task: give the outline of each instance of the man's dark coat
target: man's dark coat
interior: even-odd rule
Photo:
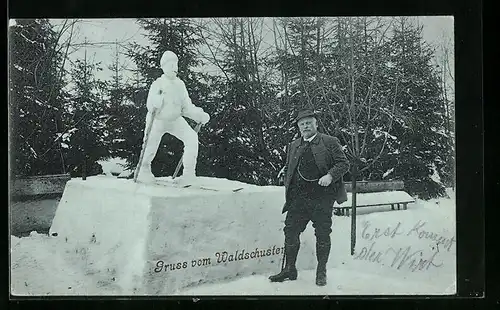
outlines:
[[[322,176],[328,173],[334,178],[329,186],[337,190],[335,200],[340,204],[347,200],[347,195],[343,181],[343,176],[349,169],[349,164],[345,155],[337,138],[318,132],[316,136],[311,142],[311,149],[317,166]],[[301,137],[289,143],[287,150],[287,158],[284,173],[285,195],[286,202],[281,213],[285,213],[288,209],[290,201],[289,196],[289,189],[294,172],[297,167],[299,159],[305,148],[305,144],[302,142],[303,138]]]

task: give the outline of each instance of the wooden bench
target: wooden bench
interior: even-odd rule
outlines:
[[[357,193],[356,198],[356,208],[366,207],[385,206],[391,206],[391,210],[395,210],[396,206],[398,210],[406,210],[408,203],[412,203],[416,201],[407,193],[403,191],[386,191],[382,192],[362,193]],[[334,205],[335,215],[345,215],[349,216],[351,212],[352,204],[352,194],[348,193],[347,197],[348,197],[347,201],[339,205]]]

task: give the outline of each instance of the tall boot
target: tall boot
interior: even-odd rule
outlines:
[[[316,242],[316,254],[318,263],[316,273],[316,285],[321,286],[325,286],[327,283],[327,279],[326,266],[328,261],[331,245],[329,238],[328,237],[328,241],[320,242]]]
[[[300,245],[299,244],[295,245],[285,245],[285,249],[286,261],[284,269],[279,273],[275,275],[271,275],[268,279],[272,282],[282,282],[286,280],[296,280],[298,275],[297,270],[295,265]]]

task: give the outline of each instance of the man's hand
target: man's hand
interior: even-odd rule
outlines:
[[[330,185],[333,180],[332,176],[328,173],[326,175],[319,179],[318,184],[325,187]]]

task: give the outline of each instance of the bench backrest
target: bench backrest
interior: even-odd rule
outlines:
[[[367,193],[376,192],[391,191],[404,190],[404,182],[397,180],[395,181],[356,181],[356,188],[358,193]],[[348,181],[344,183],[347,192],[352,192],[352,183]]]
[[[386,192],[364,193],[358,193],[356,196],[356,206],[362,207],[365,206],[371,206],[388,205],[400,203],[410,203],[415,202],[414,198],[404,191],[384,191]],[[347,201],[342,204],[341,203],[341,207],[348,207],[352,205],[352,194],[348,193],[347,197],[348,197]]]

